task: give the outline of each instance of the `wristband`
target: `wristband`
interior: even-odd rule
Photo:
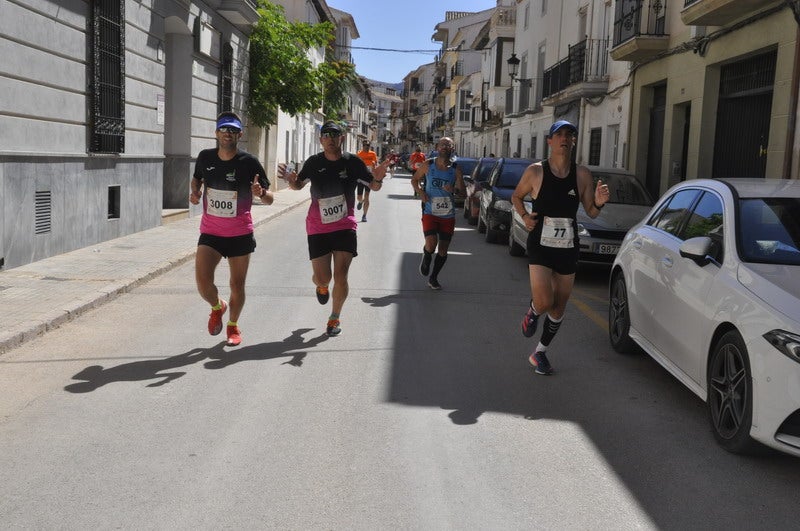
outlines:
[[[593,205],[597,210],[601,210],[605,205],[605,204],[598,206],[594,200],[593,201]]]

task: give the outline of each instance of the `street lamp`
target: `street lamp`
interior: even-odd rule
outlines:
[[[518,70],[519,65],[521,61],[516,55],[515,52],[512,52],[511,57],[507,61],[508,66],[509,70],[509,74],[513,82],[516,77]]]

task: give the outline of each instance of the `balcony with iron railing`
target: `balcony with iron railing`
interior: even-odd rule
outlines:
[[[497,27],[516,27],[516,7],[497,7],[491,17],[491,25]]]
[[[555,105],[572,101],[604,94],[608,88],[608,39],[586,39],[576,44],[569,46],[568,56],[544,71],[542,92],[543,104],[548,105]]]
[[[704,26],[708,25],[715,26],[722,26],[746,15],[774,5],[780,4],[782,0],[684,0],[684,6],[681,12],[681,18],[685,25]]]
[[[617,2],[617,11],[614,24],[614,31],[613,46],[610,53],[613,59],[619,61],[641,61],[649,58],[667,49],[669,36],[666,32],[666,0],[633,0],[635,1]]]
[[[256,8],[256,4],[255,0],[221,0],[217,9],[218,12],[231,23],[241,27],[253,26],[259,21],[259,15]]]

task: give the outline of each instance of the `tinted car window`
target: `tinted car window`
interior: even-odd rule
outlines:
[[[530,162],[505,162],[502,168],[502,172],[497,179],[495,183],[495,186],[503,188],[515,188],[519,182],[524,171],[530,164]]]
[[[634,176],[618,174],[609,174],[592,172],[595,185],[600,178],[604,184],[608,185],[610,194],[609,203],[616,203],[633,205],[652,206],[653,201],[648,193],[638,180]]]
[[[700,192],[699,190],[691,189],[679,191],[670,198],[651,220],[649,224],[672,234],[676,235],[687,212]]]
[[[710,253],[718,262],[722,262],[723,244],[723,204],[719,197],[714,194],[709,192],[705,192],[690,215],[681,235],[682,239],[686,240],[694,237],[705,236],[710,237],[714,243]]]
[[[800,265],[800,198],[757,198],[755,199],[741,199],[740,204],[740,217],[738,225],[743,257],[745,261],[787,265]]]

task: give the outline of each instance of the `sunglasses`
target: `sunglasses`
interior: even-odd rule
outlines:
[[[342,135],[338,132],[329,131],[327,132],[322,132],[320,136],[323,138],[336,138]]]
[[[229,126],[224,126],[219,128],[218,127],[218,131],[224,133],[237,134],[241,132],[241,130],[237,128]]]

